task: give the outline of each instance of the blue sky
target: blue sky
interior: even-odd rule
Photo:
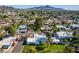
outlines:
[[[58,8],[62,8],[68,10],[79,10],[79,5],[50,5],[50,6]],[[16,8],[28,8],[42,6],[40,5],[9,5]]]

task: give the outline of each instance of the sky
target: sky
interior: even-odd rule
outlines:
[[[79,10],[79,5],[50,5],[50,6],[58,8],[62,8],[66,10]],[[15,8],[24,8],[22,9],[27,8],[38,7],[42,5],[8,5],[11,6]]]

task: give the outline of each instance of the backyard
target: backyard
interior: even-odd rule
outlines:
[[[42,50],[39,51],[35,48],[38,46],[30,45],[24,45],[22,52],[25,53],[64,53],[64,51],[65,45],[51,45],[47,47]]]
[[[48,52],[53,53],[64,53],[64,51],[65,45],[51,45],[48,50]]]

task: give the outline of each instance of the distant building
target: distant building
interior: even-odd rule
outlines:
[[[60,31],[58,32],[56,32],[54,36],[58,39],[62,39],[69,38],[73,37],[73,33],[72,32]]]
[[[13,22],[20,23],[21,22],[21,18],[19,17],[13,17],[12,20]]]
[[[33,25],[35,21],[36,20],[28,20],[27,23],[29,25]]]
[[[45,27],[41,27],[41,31],[43,31],[47,29]]]
[[[42,31],[52,31],[52,26],[47,25],[43,25],[40,29]]]
[[[70,24],[70,26],[68,26],[72,29],[79,29],[79,24]]]
[[[66,26],[60,25],[55,26],[58,28],[66,28]]]
[[[65,30],[66,28],[66,26],[61,25],[57,25],[56,27],[61,30]]]
[[[20,25],[17,31],[18,33],[22,34],[26,33],[27,30],[27,26],[25,25]]]
[[[45,25],[51,25],[53,21],[51,20],[53,19],[49,19],[45,21]]]
[[[57,25],[56,27],[61,30],[72,30],[66,26],[61,25]]]
[[[0,20],[0,27],[3,27],[11,25],[10,24],[10,23],[7,22],[3,20]]]

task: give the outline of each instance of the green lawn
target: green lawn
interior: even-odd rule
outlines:
[[[24,45],[23,51],[22,51],[23,53],[29,53],[32,52],[32,53],[64,53],[64,48],[65,48],[65,45],[51,45],[48,48],[46,48],[43,50],[42,51],[38,51],[35,49],[36,46],[34,46],[33,45],[31,46],[31,45]],[[30,52],[28,52],[28,48]],[[32,49],[30,50],[30,49]],[[31,51],[32,50],[32,51]]]
[[[65,45],[51,45],[48,49],[48,51],[46,52],[51,53],[64,53],[64,51]]]

